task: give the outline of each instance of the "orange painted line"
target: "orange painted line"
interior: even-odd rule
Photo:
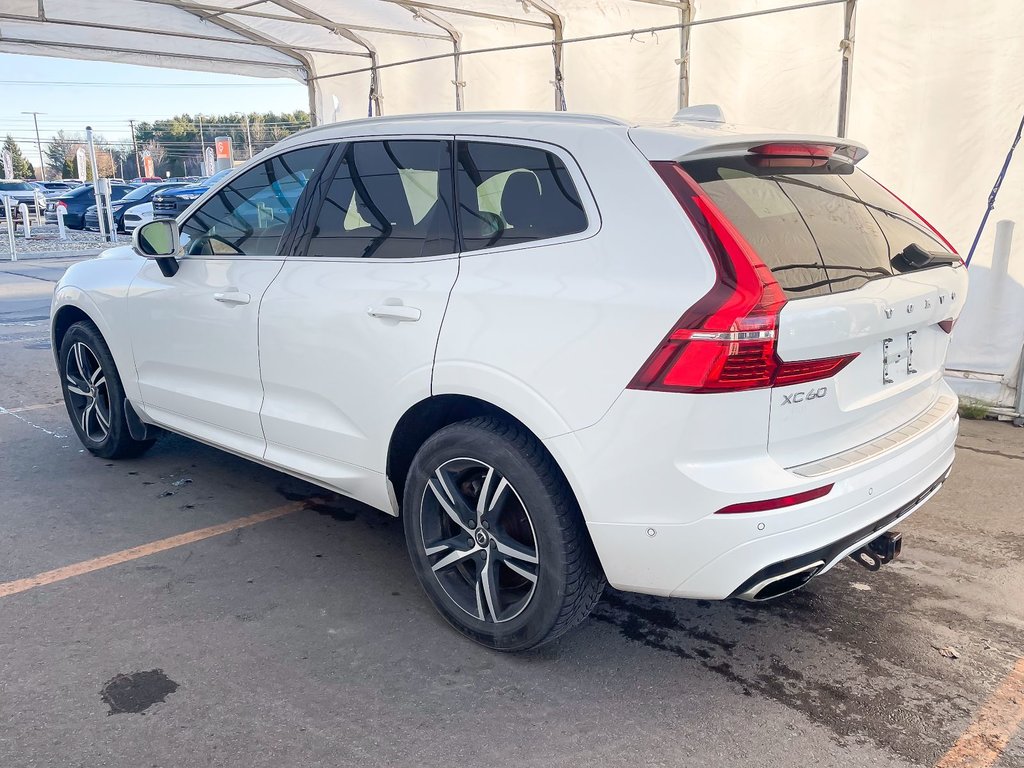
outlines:
[[[989,768],[996,764],[1017,728],[1024,722],[1024,658],[1018,660],[1012,670],[978,712],[968,728],[939,761],[934,768]]]
[[[239,529],[292,514],[307,508],[303,502],[293,502],[266,511],[160,540],[49,571],[30,577],[0,584],[0,597],[9,596],[130,561],[227,533]]]

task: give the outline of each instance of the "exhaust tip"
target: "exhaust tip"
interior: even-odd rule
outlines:
[[[772,577],[759,582],[737,596],[740,599],[757,602],[773,599],[804,586],[807,582],[817,574],[824,565],[824,560],[819,560],[801,567]]]

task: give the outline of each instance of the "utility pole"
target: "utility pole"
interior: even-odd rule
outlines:
[[[203,132],[203,120],[202,115],[198,115],[199,125],[199,131],[201,147],[201,151],[205,156],[205,142]]]
[[[134,124],[134,120],[129,120],[130,128],[131,128],[132,140],[134,150],[137,173],[137,177],[142,178],[142,172],[139,152]]]
[[[247,147],[248,151],[248,156],[250,159],[253,157],[252,142],[251,136],[249,119],[247,113],[244,117],[244,122],[246,134]]]
[[[45,162],[44,162],[38,125],[38,115],[47,113],[35,112],[26,112],[21,113],[23,114],[31,114],[33,117],[37,142],[37,147],[39,155],[40,165],[39,171],[40,175],[40,180],[45,181],[46,177],[45,172]]]

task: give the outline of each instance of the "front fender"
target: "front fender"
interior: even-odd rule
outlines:
[[[117,248],[107,252],[99,258],[73,265],[59,282],[52,300],[50,318],[50,331],[55,363],[59,364],[59,349],[55,333],[58,320],[67,309],[73,307],[83,313],[96,325],[109,347],[127,396],[133,402],[141,401],[132,351],[129,327],[127,320],[127,290],[144,260],[132,253],[130,248]]]

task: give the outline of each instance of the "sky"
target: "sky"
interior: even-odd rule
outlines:
[[[39,164],[32,117],[20,112],[39,111],[39,130],[44,148],[49,137],[59,130],[84,134],[85,125],[90,125],[108,141],[130,138],[129,119],[148,121],[180,114],[221,114],[234,111],[280,111],[308,110],[308,96],[305,84],[285,79],[250,78],[218,73],[206,73],[111,63],[21,55],[0,54],[0,140],[9,133],[16,139],[29,162]]]

